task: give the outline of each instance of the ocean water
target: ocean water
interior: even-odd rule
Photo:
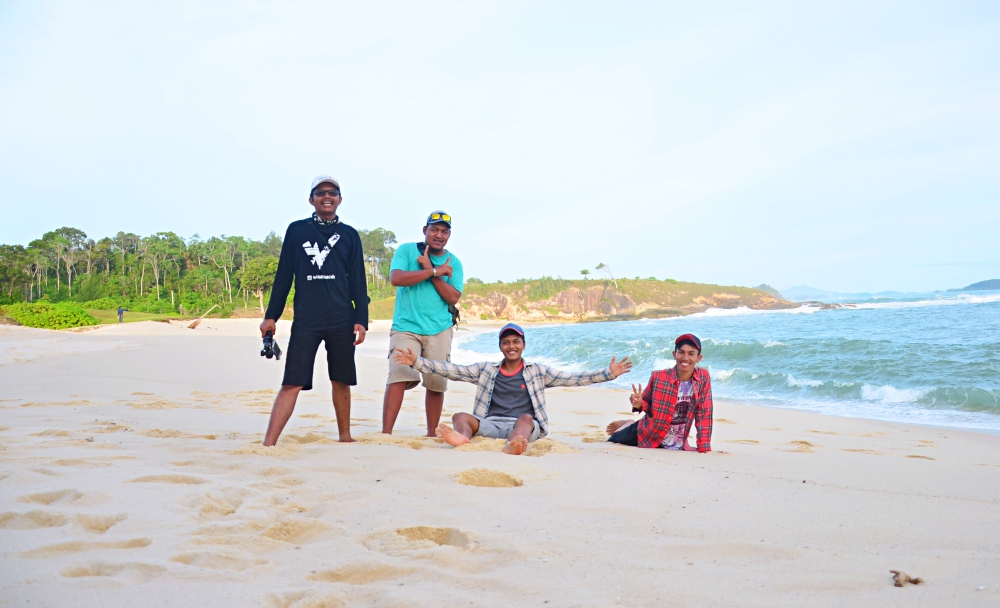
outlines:
[[[673,339],[682,333],[693,332],[703,340],[703,366],[711,371],[714,397],[758,405],[808,410],[826,414],[1000,432],[1000,291],[965,293],[924,294],[901,299],[881,298],[851,303],[853,307],[825,310],[807,306],[787,311],[712,310],[682,318],[527,327],[526,358],[574,370],[597,369],[606,365],[612,355],[631,356],[636,368],[610,384],[622,387],[647,380],[651,371],[672,366]],[[500,359],[496,336],[491,333],[457,337],[453,357],[457,363]]]

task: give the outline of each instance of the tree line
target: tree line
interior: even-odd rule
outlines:
[[[224,314],[238,308],[264,308],[269,294],[282,244],[281,237],[272,232],[259,241],[239,236],[215,236],[205,239],[196,234],[186,240],[173,232],[160,232],[147,236],[121,231],[115,235],[93,240],[79,228],[63,227],[44,234],[27,245],[0,245],[0,304],[40,301],[75,302],[90,308],[115,308],[122,305],[141,312],[198,314],[218,305]],[[374,299],[391,296],[394,290],[388,282],[388,274],[396,240],[394,233],[381,227],[370,230],[359,230],[366,259],[366,276],[370,297]]]

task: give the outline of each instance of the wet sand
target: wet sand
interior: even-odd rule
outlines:
[[[377,321],[359,352],[359,386],[354,389],[352,423],[357,444],[338,444],[323,357],[319,357],[314,390],[304,395],[277,448],[259,447],[283,364],[259,358],[260,342],[253,320],[205,321],[196,331],[165,323],[137,323],[72,333],[0,326],[0,606],[142,605],[173,606],[438,606],[442,605],[647,606],[674,602],[734,606],[825,606],[1000,605],[1000,436],[717,402],[713,448],[729,453],[695,454],[608,445],[602,428],[628,410],[627,392],[595,388],[548,390],[552,434],[521,458],[498,453],[501,442],[479,441],[458,450],[424,437],[423,389],[409,391],[393,437],[378,435],[389,322]],[[445,414],[470,410],[475,386],[452,383]],[[924,578],[924,585],[894,588],[890,568]],[[278,340],[285,345],[288,325],[282,322]]]

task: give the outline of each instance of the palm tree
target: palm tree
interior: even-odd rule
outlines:
[[[615,285],[616,289],[618,289],[618,284],[610,269],[607,265],[603,263],[599,263],[595,268],[595,270],[601,270],[605,272],[610,278]]]

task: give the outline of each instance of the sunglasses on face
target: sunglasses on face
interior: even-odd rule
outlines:
[[[452,218],[449,214],[441,213],[432,213],[429,219],[433,222],[436,221],[442,221],[447,222],[451,224]]]
[[[328,189],[330,190],[316,190],[312,193],[314,197],[319,198],[328,196],[333,197],[339,196],[340,194],[339,190]]]

